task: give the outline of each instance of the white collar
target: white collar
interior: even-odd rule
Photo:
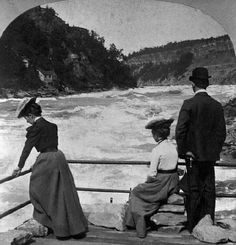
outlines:
[[[155,143],[158,145],[167,139],[161,139],[157,142]]]
[[[204,89],[200,89],[196,91],[195,94],[203,92],[207,93],[208,92]]]
[[[35,118],[35,122],[42,117],[43,116],[39,116]]]

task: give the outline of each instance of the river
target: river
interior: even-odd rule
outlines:
[[[185,86],[170,86],[135,88],[123,91],[113,90],[104,92],[88,93],[63,97],[47,98],[38,98],[37,102],[42,106],[44,118],[58,125],[59,147],[65,154],[67,159],[116,160],[149,160],[151,149],[156,145],[151,136],[151,132],[144,127],[147,122],[159,114],[170,114],[176,119],[172,125],[170,138],[173,138],[179,110],[184,99],[191,97],[193,93],[190,86]],[[113,188],[128,189],[145,180],[148,166],[70,165],[77,187]],[[25,130],[28,126],[24,119],[15,119],[15,111],[20,99],[0,99],[0,179],[8,176],[17,165],[25,139]],[[0,185],[0,213],[30,198],[28,196],[29,175]],[[112,196],[114,203],[126,202],[128,194],[96,193],[78,192],[82,204],[102,202],[108,202]],[[211,85],[208,90],[209,94],[223,103],[236,96],[236,85]],[[0,231],[14,227],[32,215],[32,207],[29,206],[0,221]],[[236,171],[229,170],[222,168],[216,168],[216,181],[223,181],[234,180],[236,176]],[[216,210],[232,210],[236,208],[236,202],[228,199],[218,199]],[[38,153],[33,150],[25,165],[24,169],[28,169],[33,163]],[[235,188],[228,189],[223,190],[228,193],[236,193]]]

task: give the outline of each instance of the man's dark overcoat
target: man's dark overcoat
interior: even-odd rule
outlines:
[[[206,214],[210,214],[213,221],[214,221],[215,206],[215,178],[214,165],[215,161],[220,159],[220,154],[226,135],[226,129],[223,111],[221,104],[208,95],[206,92],[198,92],[192,98],[185,100],[180,111],[178,121],[176,128],[176,138],[179,157],[185,158],[187,152],[189,151],[193,153],[195,157],[191,168],[187,166],[189,181],[182,181],[187,179],[183,178],[180,182],[180,187],[186,192],[186,207],[188,223],[188,228],[190,232],[202,217],[203,218]]]
[[[178,152],[180,157],[184,157],[187,151],[191,151],[195,156],[195,161],[214,161],[219,160],[223,144],[226,136],[226,132],[225,121],[222,107],[220,103],[211,97],[205,92],[200,92],[193,97],[189,99],[185,100],[180,111],[178,121],[176,128],[176,139],[178,148]]]

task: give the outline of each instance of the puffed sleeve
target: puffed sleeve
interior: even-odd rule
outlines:
[[[151,161],[149,170],[148,175],[148,176],[152,177],[156,177],[157,175],[157,169],[159,165],[160,161],[160,155],[161,157],[160,150],[157,148],[159,147],[157,147],[153,149],[151,155]]]
[[[39,141],[40,137],[40,128],[35,126],[36,127],[32,126],[28,128],[27,127],[26,141],[20,157],[18,165],[19,168],[23,168],[25,164],[25,162],[29,155],[32,149],[36,144]]]

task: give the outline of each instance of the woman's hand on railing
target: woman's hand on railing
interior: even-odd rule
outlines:
[[[12,175],[12,176],[16,177],[20,175],[22,169],[18,167],[17,168],[13,170]]]

